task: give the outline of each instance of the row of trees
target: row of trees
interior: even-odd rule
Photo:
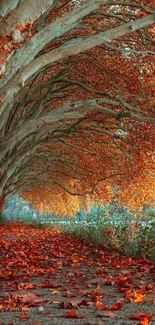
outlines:
[[[5,204],[4,211],[4,216],[6,221],[10,221],[33,222],[58,222],[63,221],[67,222],[69,221],[74,223],[79,222],[95,223],[97,224],[102,216],[107,217],[107,221],[112,223],[113,225],[117,225],[125,219],[125,220],[130,222],[130,219],[134,219],[134,215],[136,215],[136,211],[129,212],[128,208],[124,206],[118,206],[116,201],[114,201],[109,204],[105,206],[102,201],[102,205],[93,204],[86,212],[84,208],[75,213],[74,218],[69,219],[68,216],[63,216],[60,220],[60,216],[53,214],[55,213],[39,212],[38,210],[34,209],[34,205],[25,201],[17,195],[14,195],[7,200]],[[139,212],[140,217],[143,223],[146,221],[146,225],[148,220],[152,220],[155,216],[155,209],[151,209],[147,206],[143,206]]]
[[[0,186],[1,208],[5,199],[11,195],[20,193],[29,200],[33,197],[37,202],[50,193],[54,196],[65,191],[75,197],[93,193],[98,197],[106,196],[111,198],[111,191],[109,187],[115,184],[126,187],[141,176],[141,172],[149,166],[149,178],[153,179],[154,171],[153,167],[155,137],[154,128],[155,119],[154,98],[155,69],[154,58],[155,13],[153,1],[135,1],[85,0],[81,1],[61,0],[33,0],[33,6],[31,0],[1,0],[0,5],[0,146]]]

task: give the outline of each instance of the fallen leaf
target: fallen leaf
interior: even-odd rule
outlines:
[[[99,293],[100,288],[99,284],[94,290],[95,291],[93,291],[91,296],[93,301],[95,300],[99,300],[97,299],[104,297],[102,296],[104,295]]]
[[[31,284],[26,284],[24,288],[25,289],[32,289],[36,286],[35,285],[30,283]]]
[[[117,316],[115,314],[109,311],[106,311],[103,315],[102,313],[102,317],[106,317],[115,318]]]
[[[40,301],[40,299],[38,299],[38,297],[32,293],[29,292],[25,294],[22,296],[22,302],[25,303],[32,303],[33,302],[34,303]]]
[[[61,304],[61,301],[52,301],[53,304]]]
[[[51,293],[51,295],[59,295],[59,291],[55,290],[54,289]]]
[[[20,314],[20,319],[21,319],[25,320],[30,318],[30,316],[26,314],[22,314],[21,316]]]
[[[146,295],[142,292],[138,291],[137,293],[135,290],[128,290],[131,291],[128,295],[128,291],[126,295],[127,300],[128,300],[132,303],[144,303],[145,301],[145,297]]]
[[[98,299],[96,302],[97,309],[100,310],[106,309],[106,305],[100,301]]]
[[[143,325],[149,325],[151,320],[151,317],[149,316],[145,316],[140,319],[140,324]]]
[[[117,303],[109,308],[107,309],[112,310],[119,310],[123,305],[123,303],[121,302],[117,302]]]
[[[80,319],[84,318],[84,316],[80,316],[78,315],[76,310],[72,310],[72,311],[66,314],[65,318],[73,318]]]
[[[129,319],[134,320],[139,320],[142,316],[143,318],[144,314],[134,314],[130,316],[129,315]]]
[[[146,290],[153,292],[153,286],[154,288],[153,284],[148,284],[145,286]]]
[[[62,303],[62,307],[65,309],[78,308],[82,305],[84,306],[88,306],[89,304],[86,300],[82,299],[84,300],[77,299],[73,300],[74,299],[69,299],[71,300],[66,300],[66,301]]]
[[[30,308],[26,306],[22,306],[21,309],[23,311],[29,311],[30,309]]]

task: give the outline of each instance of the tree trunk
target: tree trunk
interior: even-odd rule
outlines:
[[[5,200],[6,202],[5,197],[1,196],[3,197],[0,197],[0,215],[2,213],[5,205]]]

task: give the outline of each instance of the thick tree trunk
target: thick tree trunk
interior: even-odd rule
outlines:
[[[0,197],[0,215],[2,213],[5,205],[5,200],[6,202],[5,197],[1,196],[3,197]]]
[[[148,14],[133,20],[132,9],[128,18],[124,17],[124,8],[117,16],[117,9],[113,14],[109,6],[109,14],[106,8],[99,13],[112,18],[106,28],[100,30],[95,32],[92,25],[92,33],[83,33],[83,28],[89,19],[94,25],[92,15],[97,14],[97,10],[105,6],[114,5],[112,1],[104,0],[84,0],[81,5],[69,10],[64,8],[64,13],[58,14],[57,18],[46,24],[39,31],[35,28],[33,36],[29,34],[28,25],[32,26],[37,19],[59,4],[59,0],[0,0],[0,35],[1,39],[0,95],[0,211],[4,208],[5,200],[8,196],[19,192],[39,183],[40,171],[37,170],[38,162],[34,154],[42,156],[43,152],[38,150],[39,146],[44,145],[46,140],[55,146],[56,140],[70,135],[70,139],[74,141],[74,135],[71,123],[80,123],[79,119],[84,118],[89,113],[94,111],[102,113],[110,119],[116,119],[116,126],[122,119],[129,119],[134,121],[148,123],[155,123],[155,118],[153,114],[152,102],[149,103],[150,111],[142,107],[139,95],[136,104],[125,100],[121,91],[120,98],[114,94],[114,98],[98,91],[95,99],[92,89],[88,88],[89,82],[84,84],[82,89],[88,91],[88,96],[80,100],[72,99],[72,94],[66,103],[66,89],[70,86],[77,86],[81,83],[77,78],[77,84],[72,80],[68,80],[69,76],[67,72],[67,79],[61,80],[61,71],[55,71],[55,66],[52,73],[48,72],[49,66],[60,63],[65,59],[85,52],[103,44],[107,45],[114,41],[124,39],[129,35],[129,42],[135,31],[142,30],[155,22],[155,13],[149,9],[144,11]],[[43,73],[46,69],[51,79],[54,72],[58,75],[57,79],[47,80],[46,86],[37,88],[45,77]],[[119,138],[119,133],[112,133],[103,125],[101,132],[110,137],[124,141],[123,136]],[[34,172],[36,163],[36,179],[30,177],[30,171]],[[49,167],[48,158],[45,154],[45,168]],[[118,6],[131,6],[125,3],[118,2]],[[55,93],[58,98],[58,105],[54,100]],[[55,155],[60,155],[58,146]],[[47,178],[42,177],[41,181],[47,182]],[[113,23],[113,18],[118,19],[117,23]],[[47,107],[49,100],[51,100],[51,106]],[[68,151],[68,147],[64,146],[64,151]],[[137,44],[139,49],[142,40]],[[66,160],[63,166],[68,167]],[[56,47],[57,40],[61,44]],[[103,94],[103,99],[97,96]],[[127,8],[127,15],[131,11]],[[78,36],[77,29],[81,29]],[[59,105],[59,98],[63,99]],[[71,168],[71,175],[75,172]],[[103,88],[107,86],[105,81]],[[137,8],[138,4],[132,5]],[[28,84],[31,80],[33,85]],[[35,82],[39,83],[36,88]],[[68,66],[66,70],[72,68]],[[96,135],[95,124],[94,133]],[[72,163],[76,158],[76,153]],[[110,69],[112,64],[110,60]]]
[[[10,15],[9,15],[5,18],[1,24],[1,35],[9,35],[11,32],[16,30],[17,26],[21,25],[23,26],[28,23],[32,23],[45,12],[49,9],[50,9],[53,4],[53,0],[44,0],[40,1],[36,0],[31,1],[31,0],[24,1],[16,8],[16,7],[19,2],[20,1],[15,1],[12,4],[12,0],[11,1],[10,5],[8,8],[4,8],[4,4],[1,16],[5,16],[5,11],[8,13],[10,11],[10,7],[12,9],[17,8],[16,9],[11,11]]]
[[[0,20],[4,18],[7,15],[14,9],[16,8],[18,4],[22,2],[24,0],[20,1],[22,0],[1,0],[0,3]]]

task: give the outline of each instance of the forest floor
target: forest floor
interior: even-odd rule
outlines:
[[[151,324],[155,324],[155,264],[143,259],[122,256],[115,252],[105,250],[101,247],[95,248],[81,240],[72,236],[49,230],[38,229],[31,226],[18,223],[5,223],[0,226],[0,325],[19,325],[24,324],[39,325],[43,324],[48,325],[101,325],[105,324],[114,325],[128,324],[135,325],[140,324],[144,325]]]

